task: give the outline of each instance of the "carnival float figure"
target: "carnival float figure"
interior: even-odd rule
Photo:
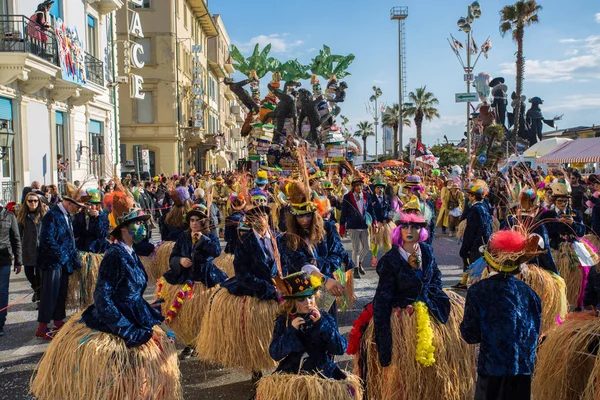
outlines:
[[[493,98],[491,105],[495,110],[496,122],[500,124],[506,129],[507,101],[507,92],[508,88],[505,84],[505,79],[502,77],[498,77],[491,80],[489,84],[491,88],[491,94]]]

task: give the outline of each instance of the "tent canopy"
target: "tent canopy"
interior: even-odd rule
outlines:
[[[554,150],[541,157],[536,161],[540,163],[583,163],[600,162],[600,137],[596,138],[580,139],[564,143]]]
[[[571,142],[573,139],[565,138],[552,138],[540,141],[530,147],[523,153],[523,157],[530,158],[537,158],[545,155],[556,149],[559,146],[567,142]]]

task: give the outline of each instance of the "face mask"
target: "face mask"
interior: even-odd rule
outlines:
[[[137,226],[133,224],[128,227],[129,234],[133,237],[133,242],[137,244],[144,240],[146,237],[146,226],[143,224]]]

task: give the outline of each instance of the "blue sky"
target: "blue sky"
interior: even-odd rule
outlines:
[[[466,91],[462,69],[446,40],[450,33],[459,40],[466,41],[466,34],[457,30],[456,21],[464,16],[471,1],[453,0],[405,0],[401,3],[377,0],[310,0],[300,1],[282,0],[262,4],[237,0],[214,0],[209,2],[210,12],[221,14],[232,41],[247,55],[255,43],[272,43],[271,55],[283,60],[296,59],[308,64],[324,43],[336,54],[354,53],[356,58],[349,70],[352,75],[344,79],[348,84],[346,102],[341,105],[343,114],[349,117],[354,127],[358,121],[371,118],[364,107],[375,84],[384,91],[381,100],[388,104],[398,101],[398,37],[397,22],[389,19],[391,6],[408,6],[409,15],[405,25],[407,64],[407,91],[425,85],[439,100],[440,119],[423,123],[423,142],[432,146],[446,134],[450,140],[463,138],[466,115],[465,103],[454,103],[454,93]],[[560,128],[600,124],[600,2],[596,0],[541,1],[540,23],[526,29],[524,52],[527,59],[524,92],[527,97],[540,96],[544,101],[542,108],[546,119],[564,113],[563,121],[558,122]],[[516,46],[509,36],[502,38],[499,32],[499,10],[509,2],[505,0],[480,0],[483,16],[473,24],[474,39],[479,47],[490,35],[493,46],[488,59],[481,57],[474,72],[486,72],[493,76],[504,76],[510,92],[514,90],[514,56]],[[414,128],[405,128],[404,142],[414,135]],[[374,153],[375,141],[370,138],[369,151]],[[264,84],[271,79],[267,74]]]

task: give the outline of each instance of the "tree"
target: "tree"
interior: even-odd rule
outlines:
[[[398,158],[398,135],[400,116],[400,107],[398,103],[394,103],[390,108],[390,106],[386,107],[382,115],[382,125],[392,127],[394,134],[394,141],[393,145],[394,151],[394,158]],[[406,110],[403,110],[403,125],[410,127],[411,123],[410,119],[406,116]]]
[[[366,162],[367,160],[367,138],[375,135],[373,126],[373,122],[364,121],[360,121],[357,125],[358,130],[354,133],[353,137],[360,137],[363,141],[363,161]]]
[[[406,103],[404,107],[406,116],[414,118],[417,134],[417,140],[422,142],[422,124],[424,119],[431,121],[435,118],[439,118],[440,116],[438,111],[435,107],[439,102],[431,92],[426,92],[426,86],[419,88],[417,88],[415,92],[410,92],[408,96],[411,103]]]
[[[511,138],[512,145],[516,147],[516,142],[519,132],[519,122],[521,110],[521,97],[523,89],[523,85],[525,66],[525,61],[523,53],[523,47],[524,31],[526,27],[539,22],[538,11],[542,10],[542,6],[537,4],[536,0],[518,0],[515,4],[504,6],[500,12],[500,31],[503,37],[509,32],[511,32],[513,41],[517,43],[516,64],[516,94],[514,114],[514,126]]]
[[[467,165],[468,161],[468,157],[465,150],[461,150],[457,147],[455,147],[451,144],[440,144],[431,147],[430,150],[436,157],[439,157],[439,161],[438,164],[442,167],[457,165],[463,166]]]
[[[484,131],[484,137],[489,137],[489,143],[486,150],[486,157],[489,159],[492,148],[495,142],[501,142],[504,138],[504,125],[494,123],[486,127]]]

